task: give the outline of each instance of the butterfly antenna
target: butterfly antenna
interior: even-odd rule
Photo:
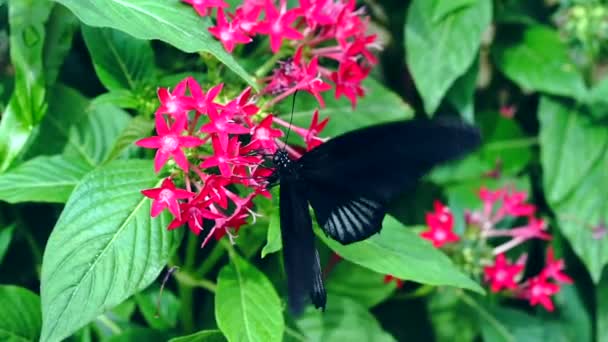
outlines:
[[[296,90],[293,95],[292,102],[292,106],[290,119],[285,141],[285,145],[289,144],[288,143],[289,133],[290,135],[293,119],[293,117],[295,105],[296,96],[298,92],[297,90]]]
[[[160,288],[159,294],[157,299],[156,308],[155,318],[159,318],[160,316],[160,310],[161,300],[164,288],[169,278],[175,271],[179,269],[180,268],[176,266],[172,266],[167,272],[163,280],[162,284]]]

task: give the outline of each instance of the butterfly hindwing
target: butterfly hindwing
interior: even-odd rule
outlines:
[[[313,294],[318,285],[320,269],[317,253],[314,242],[314,234],[312,230],[312,223],[307,201],[304,195],[305,193],[300,184],[296,182],[282,181],[280,188],[280,219],[284,261],[287,278],[288,288],[289,308],[292,313],[297,315],[303,311],[308,296]]]
[[[382,220],[386,211],[385,206],[382,202],[363,196],[350,195],[348,191],[341,191],[325,187],[308,184],[307,189],[307,196],[314,210],[317,221],[325,233],[335,240],[343,244],[347,244],[362,240],[376,233],[380,230]]]

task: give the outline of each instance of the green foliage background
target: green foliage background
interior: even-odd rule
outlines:
[[[241,230],[236,247],[222,241],[201,250],[195,235],[165,230],[169,217],[149,218],[149,203],[138,191],[159,184],[147,155],[132,147],[134,141],[151,134],[156,86],[168,87],[190,74],[207,85],[219,80],[260,88],[254,77],[259,61],[245,51],[230,55],[206,31],[213,24],[176,0],[0,0],[0,329],[1,341],[129,341],[133,340],[208,341],[387,341],[401,340],[475,341],[608,341],[608,237],[594,237],[592,232],[608,222],[608,3],[600,0],[361,0],[372,18],[372,27],[384,43],[380,64],[364,84],[368,92],[353,111],[348,101],[325,94],[326,108],[319,113],[332,119],[323,134],[331,136],[381,122],[447,113],[458,115],[481,128],[485,142],[479,151],[461,162],[436,170],[395,204],[380,236],[345,247],[318,234],[324,264],[334,250],[344,258],[328,275],[329,306],[324,314],[311,309],[295,320],[286,313],[277,202],[260,199],[255,208],[265,216]],[[443,198],[455,212],[461,230],[464,211],[480,205],[474,193],[481,186],[496,187],[506,184],[529,191],[542,216],[550,221],[553,248],[564,258],[575,285],[564,287],[556,299],[557,311],[549,313],[485,294],[478,280],[471,278],[416,234],[434,198]],[[295,104],[293,123],[307,127],[317,103],[301,94]],[[532,268],[542,265],[543,248],[533,243],[527,245]],[[160,273],[167,266],[178,266],[159,299]],[[403,290],[382,281],[386,273],[409,281]],[[500,180],[481,177],[501,162]],[[507,106],[515,106],[515,116],[511,120],[498,112]],[[279,104],[278,115],[290,116],[291,104]]]

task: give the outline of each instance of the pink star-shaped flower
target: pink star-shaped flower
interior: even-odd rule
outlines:
[[[554,295],[560,291],[560,287],[556,284],[548,282],[546,277],[542,275],[529,279],[525,288],[520,296],[529,300],[530,305],[534,306],[539,304],[543,306],[546,310],[552,312],[554,309],[554,305],[550,297]]]
[[[194,107],[199,114],[206,114],[210,112],[217,113],[221,109],[221,105],[214,102],[214,101],[217,96],[221,91],[223,87],[223,82],[209,89],[207,93],[204,92],[198,83],[194,78],[190,77],[187,80],[190,91],[192,95],[192,99]]]
[[[153,199],[153,202],[151,208],[151,216],[154,217],[158,216],[166,207],[173,216],[179,219],[181,214],[178,200],[183,199],[188,199],[194,196],[195,193],[185,190],[176,188],[170,177],[163,180],[160,188],[147,189],[141,191],[143,195]]]
[[[297,9],[287,10],[285,0],[280,0],[280,9],[277,9],[271,0],[267,0],[265,8],[265,19],[257,27],[257,32],[260,33],[270,35],[270,41],[271,49],[275,54],[279,51],[283,39],[288,39],[295,40],[303,38],[302,33],[291,27],[292,23],[301,15]]]
[[[156,112],[157,115],[164,114],[168,114],[176,118],[180,116],[185,116],[187,111],[193,109],[192,99],[184,95],[187,83],[186,80],[183,80],[178,83],[172,92],[167,88],[159,88],[157,91],[157,95],[161,104]]]
[[[163,115],[157,114],[155,119],[156,123],[156,129],[158,136],[147,137],[137,141],[136,145],[146,148],[158,148],[154,160],[154,167],[156,172],[160,171],[170,157],[173,157],[176,163],[182,170],[187,171],[189,166],[188,161],[182,149],[194,147],[201,145],[205,142],[198,137],[190,136],[183,136],[182,134],[185,130],[187,117],[183,116],[177,118],[173,125],[169,128]]]
[[[241,30],[239,26],[232,23],[226,21],[222,8],[218,9],[216,26],[212,27],[208,29],[211,34],[219,40],[221,41],[226,51],[232,52],[236,44],[244,44],[248,43],[253,40],[243,32]]]
[[[222,0],[183,0],[181,1],[191,5],[197,12],[201,16],[207,16],[211,14],[212,9],[217,8],[227,8],[230,6]]]
[[[336,84],[335,97],[337,99],[344,95],[351,101],[352,107],[354,109],[356,105],[357,97],[363,97],[364,91],[360,83],[368,76],[371,69],[367,68],[363,68],[355,62],[345,62],[340,64],[338,71],[331,74],[332,81]]]
[[[484,280],[489,283],[490,283],[492,292],[498,292],[504,288],[513,290],[517,288],[516,278],[524,268],[524,264],[511,264],[503,254],[499,254],[496,258],[493,265],[484,267]]]
[[[449,208],[445,206],[438,201],[434,201],[434,205],[435,213],[426,213],[426,221],[429,228],[428,230],[421,233],[420,236],[432,242],[434,247],[439,248],[448,243],[459,241],[459,236],[453,232],[453,216]]]
[[[260,149],[264,151],[264,153],[271,154],[276,153],[277,147],[275,139],[283,136],[283,132],[280,130],[272,127],[273,119],[273,115],[269,115],[265,118],[253,128],[252,133],[251,141],[248,145],[243,148],[242,152],[246,153],[250,151]]]
[[[541,273],[545,277],[554,279],[555,281],[569,284],[573,284],[573,279],[561,271],[565,270],[565,263],[563,259],[555,259],[553,250],[550,246],[547,251],[547,254],[545,262],[545,266]]]

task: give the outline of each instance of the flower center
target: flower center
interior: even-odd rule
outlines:
[[[440,241],[442,241],[446,239],[447,235],[445,231],[443,230],[437,230],[434,234],[435,240]]]
[[[164,189],[160,192],[159,196],[159,200],[162,202],[168,203],[173,197],[173,191],[169,189]]]
[[[161,150],[164,152],[170,152],[174,151],[179,147],[179,143],[178,138],[174,135],[167,135],[162,138],[162,143]]]

